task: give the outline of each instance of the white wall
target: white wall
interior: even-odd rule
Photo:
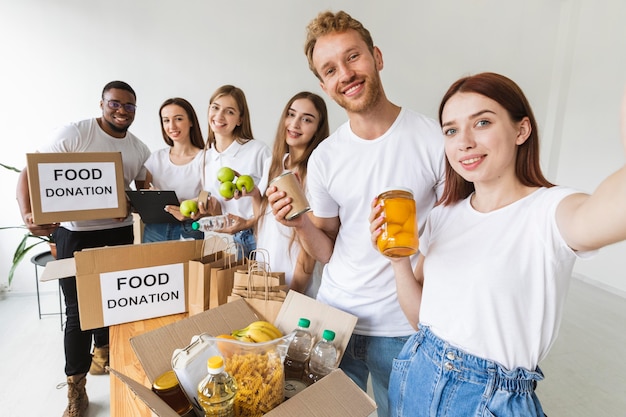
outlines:
[[[2,60],[0,119],[5,145],[0,162],[21,167],[25,164],[24,154],[36,150],[55,127],[70,121],[96,116],[102,85],[115,78],[127,81],[137,90],[139,110],[132,130],[154,150],[163,146],[157,111],[162,101],[171,96],[183,96],[194,104],[206,134],[206,110],[211,93],[222,84],[236,84],[247,93],[255,136],[271,144],[280,112],[287,99],[301,89],[322,93],[314,76],[309,72],[303,50],[306,24],[322,9],[346,10],[369,28],[384,57],[383,81],[390,100],[435,117],[440,97],[453,81],[462,75],[484,71],[500,72],[516,80],[529,96],[542,130],[544,167],[551,180],[590,191],[605,176],[624,162],[618,138],[618,105],[626,73],[625,51],[626,30],[620,22],[626,15],[626,6],[619,0],[610,0],[601,8],[590,0],[453,0],[433,1],[397,0],[379,1],[345,0],[310,2],[287,0],[240,0],[235,2],[140,0],[118,3],[100,0],[0,0],[0,55]],[[579,261],[577,271],[600,285],[626,293],[626,281],[616,272],[625,268],[624,246],[617,245],[604,251],[593,261]],[[0,191],[8,198],[1,209],[3,226],[22,223],[14,199],[16,174],[0,170]],[[21,233],[4,231],[0,243],[0,284],[10,266],[12,252]],[[25,262],[18,270],[12,291],[34,291],[32,264]],[[328,100],[332,130],[346,119],[343,110]]]

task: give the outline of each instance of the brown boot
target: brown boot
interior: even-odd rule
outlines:
[[[105,367],[109,366],[109,345],[106,345],[102,347],[94,347],[94,352],[93,352],[91,365],[89,371],[90,374],[95,375],[102,375],[108,372]]]
[[[89,402],[85,387],[86,383],[86,374],[67,376],[68,396],[68,405],[62,417],[84,417],[86,409],[87,409]]]

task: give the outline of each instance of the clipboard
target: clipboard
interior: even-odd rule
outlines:
[[[175,192],[176,191],[150,190],[141,189],[143,190],[127,190],[126,193],[132,206],[139,214],[144,223],[179,223],[179,220],[163,210],[166,205],[181,205]]]

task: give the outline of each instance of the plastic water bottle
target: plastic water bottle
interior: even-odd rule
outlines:
[[[223,358],[220,356],[214,356],[209,358],[207,362],[208,374],[198,385],[198,400],[205,413],[205,416],[214,417],[234,417],[234,401],[237,390],[237,384],[234,378],[225,371]]]
[[[303,381],[306,364],[310,356],[312,344],[312,336],[309,330],[310,320],[305,318],[300,318],[297,326],[294,332],[295,334],[288,348],[284,362],[285,382],[284,390],[285,398],[290,398],[306,387]]]
[[[213,231],[222,229],[226,227],[233,226],[235,222],[235,219],[229,218],[227,214],[213,216],[200,218],[192,223],[192,230],[199,230],[205,232]]]
[[[337,367],[338,355],[337,350],[333,343],[335,336],[335,332],[331,330],[324,330],[321,340],[317,342],[312,351],[310,356],[309,363],[305,379],[305,381],[309,386],[321,379]]]

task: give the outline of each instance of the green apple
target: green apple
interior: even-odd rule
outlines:
[[[229,181],[225,181],[220,185],[219,190],[220,195],[224,197],[225,198],[233,198],[236,189],[236,185],[233,182]]]
[[[194,214],[198,212],[198,205],[196,200],[184,200],[180,205],[180,211],[182,215],[186,217],[190,217]]]
[[[231,168],[227,167],[222,167],[218,170],[217,174],[217,178],[220,182],[224,183],[225,182],[231,182],[233,181],[235,177],[235,173]]]
[[[236,182],[236,186],[239,191],[243,191],[244,186],[246,190],[246,192],[250,192],[254,187],[254,182],[253,178],[249,175],[242,175],[237,178]]]

